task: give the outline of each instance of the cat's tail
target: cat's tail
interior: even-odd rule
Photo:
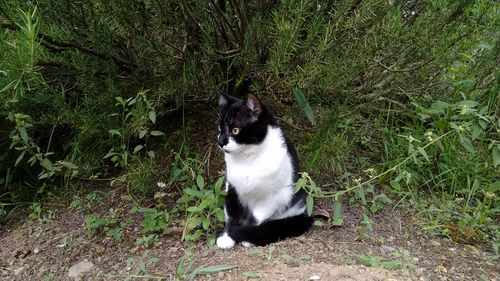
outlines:
[[[299,236],[306,232],[311,226],[314,219],[306,214],[302,214],[300,215],[276,220],[266,221],[259,225],[249,226],[233,226],[228,231],[231,238],[237,242],[249,242],[258,246],[262,246],[273,243],[285,238]]]

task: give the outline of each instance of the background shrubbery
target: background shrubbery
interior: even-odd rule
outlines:
[[[304,168],[323,189],[309,184],[311,193],[317,197],[334,197],[334,210],[340,209],[340,197],[345,194],[375,213],[394,196],[421,211],[420,215],[427,218],[425,227],[466,241],[486,238],[499,239],[498,208],[500,149],[498,108],[500,44],[500,4],[491,0],[447,0],[289,1],[189,1],[117,0],[70,1],[48,0],[30,1],[6,0],[0,3],[0,213],[19,203],[32,200],[35,195],[54,191],[77,180],[122,175],[120,179],[133,182],[134,191],[150,193],[155,170],[160,159],[174,150],[212,142],[211,123],[205,121],[214,115],[217,89],[238,96],[252,80],[251,89],[276,108],[280,120],[298,146]],[[182,197],[183,202],[202,201],[196,197]],[[197,209],[189,218],[196,218],[205,211]],[[339,224],[338,214],[329,223]]]

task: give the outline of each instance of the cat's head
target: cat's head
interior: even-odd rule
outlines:
[[[258,98],[254,94],[249,94],[243,99],[225,95],[220,95],[219,102],[218,136],[217,138],[219,146],[227,153],[239,152],[244,154],[245,148],[249,145],[262,143],[267,133],[267,126],[274,123],[273,119],[266,108]]]

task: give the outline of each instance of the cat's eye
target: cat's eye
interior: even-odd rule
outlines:
[[[238,135],[240,131],[240,128],[233,128],[231,132],[232,132],[233,135]]]

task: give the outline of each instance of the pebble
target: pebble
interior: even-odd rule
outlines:
[[[14,275],[16,276],[20,275],[23,271],[25,267],[26,266],[21,266],[23,267],[20,267],[14,270]]]
[[[313,276],[312,276],[308,279],[311,280],[320,280],[320,276],[315,275]]]
[[[34,248],[33,252],[34,254],[38,254],[39,253],[39,249],[38,248]]]
[[[81,278],[81,274],[88,272],[94,268],[94,264],[91,262],[86,261],[82,261],[78,263],[73,265],[69,270],[68,275],[69,278],[77,279]]]
[[[384,251],[389,252],[393,252],[397,250],[393,247],[388,246],[384,245],[380,247],[382,248],[381,249]]]
[[[415,270],[415,274],[418,275],[423,275],[425,271],[425,269],[423,268],[419,268]]]
[[[436,267],[435,270],[435,271],[443,273],[447,273],[448,272],[447,268],[442,265],[440,265]]]
[[[430,244],[435,247],[438,247],[442,245],[438,242],[434,240],[431,240]]]

